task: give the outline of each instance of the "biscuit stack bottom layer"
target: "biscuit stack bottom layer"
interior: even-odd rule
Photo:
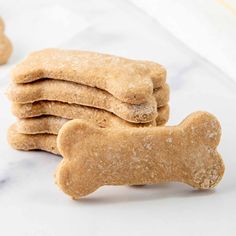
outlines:
[[[39,149],[59,154],[56,144],[57,135],[60,129],[68,120],[75,119],[82,119],[95,124],[102,128],[111,127],[127,128],[130,127],[141,127],[163,125],[168,121],[169,115],[169,88],[165,81],[165,71],[160,65],[149,62],[135,61],[117,57],[102,54],[74,51],[68,51],[53,49],[46,49],[32,54],[16,67],[12,73],[12,83],[8,91],[8,96],[12,103],[12,112],[19,120],[9,128],[8,137],[9,143],[16,149],[26,150]],[[145,81],[148,76],[154,76],[153,80]],[[129,75],[126,80],[122,79],[125,74]],[[126,73],[122,73],[124,69]],[[127,81],[131,82],[127,85]]]

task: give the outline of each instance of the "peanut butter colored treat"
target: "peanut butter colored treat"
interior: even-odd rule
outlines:
[[[95,191],[100,187],[106,185],[132,185],[155,184],[165,182],[182,182],[198,189],[205,189],[214,188],[222,178],[224,171],[224,164],[219,153],[215,150],[220,141],[221,131],[220,125],[217,119],[212,115],[206,112],[196,112],[187,117],[179,126],[168,127],[126,128],[100,128],[84,121],[80,120],[74,120],[66,123],[60,130],[57,140],[57,146],[63,158],[56,172],[56,183],[65,193],[76,199],[83,197]]]
[[[24,120],[23,122],[25,125],[29,118],[38,117],[44,115],[56,116],[67,119],[83,119],[87,121],[92,122],[97,125],[101,127],[111,127],[115,126],[126,127],[132,127],[155,126],[157,122],[157,124],[162,125],[168,121],[169,115],[169,107],[168,105],[161,107],[157,109],[158,117],[154,121],[147,123],[134,123],[128,122],[116,116],[109,112],[99,109],[73,104],[69,104],[60,102],[48,101],[40,101],[38,102],[23,104],[12,103],[12,113],[17,117]],[[37,122],[41,121],[40,117]],[[48,119],[42,119],[45,121]]]
[[[8,129],[8,142],[14,149],[23,150],[37,150],[37,149],[53,153],[59,155],[59,153],[56,142],[57,135],[49,134],[22,134],[18,132],[17,131],[16,123]]]
[[[19,119],[16,124],[16,130],[18,133],[27,134],[53,134],[57,135],[60,129],[66,122],[70,121],[71,120],[55,116],[40,116],[38,117],[22,119]]]
[[[136,123],[144,123],[152,121],[156,118],[157,114],[157,107],[159,107],[167,104],[169,100],[169,88],[166,84],[162,87],[158,89],[155,89],[153,95],[147,103],[136,105],[138,104],[131,104],[122,102],[110,94],[104,91],[99,89],[77,84],[72,82],[52,80],[41,80],[33,83],[23,84],[12,84],[8,91],[8,96],[11,101],[17,103],[31,103],[37,101],[46,100],[53,101],[57,101],[76,104],[98,108],[108,111],[116,115],[125,120]]]
[[[166,75],[166,70],[160,65],[156,63],[148,61],[144,61],[132,60],[115,56],[92,52],[70,50],[52,49],[46,49],[31,54],[22,62],[16,66],[12,73],[12,78],[15,83],[26,83],[45,78],[70,81],[104,90],[111,94],[118,99],[124,102],[132,104],[139,104],[148,102],[153,93],[153,89],[158,88],[165,83]]]
[[[0,16],[0,32],[4,32],[5,29],[5,25],[3,20]]]
[[[12,52],[12,45],[10,41],[6,36],[4,33],[4,29],[5,29],[4,23],[1,17],[0,20],[0,65],[3,64],[7,63],[8,60]]]
[[[56,154],[59,154],[56,143],[57,133],[58,135],[59,131],[64,124],[70,120],[68,119],[59,117],[49,115],[51,116],[42,116],[30,118],[20,119],[13,125],[9,128],[8,135],[8,141],[13,148],[26,151],[31,150],[35,150],[37,149],[42,150]],[[118,127],[139,127],[150,126],[163,125],[167,122],[169,115],[169,107],[165,106],[158,109],[160,110],[159,117],[154,122],[142,124],[137,124],[125,122],[117,121],[114,119],[120,119],[112,115],[109,121],[109,115],[107,120],[99,120],[99,115],[95,121],[92,117],[87,117],[87,120],[83,115],[83,119],[84,119],[93,123],[98,126],[103,128],[111,126]],[[60,105],[58,109],[60,111]]]
[[[57,116],[49,115],[34,117],[31,118],[19,119],[16,124],[17,126],[17,132],[25,134],[36,134],[41,133],[58,134],[60,129],[65,123],[69,121],[69,119],[62,118]],[[95,123],[93,124],[97,125],[102,128],[111,127],[119,127],[117,126],[124,127],[146,127],[150,126],[163,125],[167,122],[169,114],[169,107],[167,106],[160,109],[159,115],[155,121],[148,123],[139,124],[126,122],[113,115],[107,115],[107,120],[105,116],[97,117],[89,116],[85,119],[85,112],[81,117],[88,122]]]

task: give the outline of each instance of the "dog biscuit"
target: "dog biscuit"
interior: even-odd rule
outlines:
[[[13,124],[8,130],[8,142],[14,149],[23,150],[41,150],[53,153],[54,154],[60,155],[58,150],[57,147],[56,141],[57,135],[49,134],[22,134],[18,132],[17,133],[17,129],[16,124]]]
[[[146,123],[140,123],[140,124],[128,122],[116,116],[109,112],[99,109],[73,104],[69,104],[60,102],[48,101],[33,102],[35,103],[24,104],[12,103],[12,113],[17,117],[22,120],[28,120],[29,118],[38,117],[44,115],[56,116],[67,119],[83,119],[92,122],[101,127],[109,127],[118,126],[123,127],[140,126],[144,126],[163,125],[168,121],[169,117],[169,107],[170,106],[166,105],[157,109],[158,117],[153,121]],[[23,123],[26,124],[26,122]]]
[[[24,84],[12,84],[8,90],[9,99],[14,102],[21,103],[27,103],[36,101],[41,100],[51,100],[84,105],[80,103],[87,103],[92,104],[87,106],[93,106],[93,100],[99,100],[104,99],[109,101],[110,106],[114,104],[125,104],[129,107],[137,107],[127,103],[124,103],[114,97],[110,94],[102,90],[95,88],[74,83],[74,82],[59,81],[47,79],[43,79],[32,83]],[[153,95],[146,104],[146,106],[151,105],[154,96],[155,100],[156,99],[158,107],[166,104],[169,100],[169,87],[166,83],[162,87],[154,89]],[[88,96],[93,98],[92,101],[85,100]],[[135,105],[140,105],[139,103]]]
[[[168,122],[170,113],[170,109],[168,103],[167,105],[160,107],[156,110],[158,110],[158,117],[156,119],[156,126],[162,126],[166,124]]]
[[[43,78],[72,81],[81,84],[102,89],[110,93],[115,97],[124,102],[134,104],[138,104],[147,102],[152,94],[154,88],[160,87],[165,82],[166,74],[166,70],[160,65],[154,62],[133,60],[94,52],[79,51],[55,49],[46,49],[31,54],[22,62],[15,67],[12,72],[12,78],[15,83],[28,83]]]
[[[57,150],[56,139],[58,133],[63,124],[70,120],[68,119],[52,116],[42,116],[40,117],[21,119],[15,124],[9,128],[8,140],[13,148],[27,151],[28,150],[32,150],[37,149],[42,150],[56,154],[59,154],[59,151]],[[169,106],[159,108],[159,116],[156,121],[148,124],[140,124],[140,126],[144,125],[149,126],[159,125],[164,125],[168,121],[169,113]],[[115,122],[110,124],[118,127],[118,126],[122,127],[122,123]],[[103,124],[98,122],[98,126],[102,127],[106,127],[106,123]],[[85,120],[89,120],[88,116]],[[58,108],[60,111],[60,106]],[[130,125],[132,126],[132,122]]]
[[[31,118],[19,119],[16,124],[17,126],[17,132],[25,134],[36,134],[41,133],[58,134],[58,133],[60,129],[64,124],[70,120],[71,119],[66,119],[61,117],[50,115],[45,115],[43,116],[35,117]],[[169,115],[169,110],[168,106],[159,109],[160,111],[159,115],[155,121],[148,123],[142,123],[138,124],[134,123],[126,122],[112,115],[106,119],[103,117],[96,119],[95,120],[93,116],[89,116],[85,117],[84,115],[76,117],[78,120],[78,118],[86,120],[88,122],[92,122],[102,128],[113,127],[143,127],[154,126],[159,125],[157,126],[163,125],[167,122]]]
[[[13,148],[15,149],[27,151],[30,150],[41,150],[49,152],[60,155],[57,146],[56,141],[57,135],[60,129],[65,123],[69,121],[69,119],[51,116],[42,116],[44,117],[29,118],[25,119],[21,119],[15,124],[10,127],[8,133],[8,141]],[[148,124],[142,124],[148,126],[154,126],[156,122],[158,125],[162,125],[167,122],[168,118],[163,117],[163,119],[161,114],[165,115],[167,108],[162,110],[159,116],[156,121]],[[129,125],[132,126],[132,123]],[[115,124],[118,125],[118,123]]]
[[[60,129],[66,122],[70,121],[69,119],[53,116],[40,116],[38,117],[22,119],[19,119],[16,124],[16,129],[18,133],[27,134],[53,134],[57,135]]]
[[[5,25],[3,20],[0,16],[0,32],[4,32],[5,29]]]
[[[36,101],[44,100],[57,101],[76,104],[87,106],[95,107],[101,109],[111,112],[116,115],[125,120],[136,123],[144,123],[149,122],[155,119],[157,115],[157,107],[165,105],[169,100],[169,89],[168,85],[164,85],[163,88],[156,89],[153,94],[148,103],[141,104],[137,105],[130,104],[122,102],[114,97],[108,93],[102,90],[78,84],[71,82],[51,80],[42,80],[33,83],[25,84],[12,84],[8,92],[8,96],[11,101],[17,103],[30,103]]]
[[[4,23],[1,17],[0,20],[0,65],[3,64],[7,63],[8,60],[12,52],[12,45],[10,41],[6,35],[4,33],[4,27],[5,29]]]
[[[173,181],[176,182],[182,182],[198,189],[207,189],[215,187],[222,178],[224,171],[224,164],[216,148],[220,140],[221,132],[220,124],[214,116],[206,112],[196,112],[187,117],[180,125],[171,127],[131,128],[110,128],[102,129],[80,120],[74,120],[66,123],[61,129],[57,138],[57,146],[63,158],[56,172],[56,183],[65,193],[71,196],[76,200],[93,192],[98,188],[104,185],[133,185],[154,184]]]
[[[19,133],[30,134],[47,133],[54,134],[58,134],[58,133],[60,129],[65,123],[69,121],[68,119],[60,118],[62,117],[50,116],[41,116],[39,117],[22,119],[18,120],[17,125],[17,130]],[[151,126],[156,126],[156,122],[140,124],[120,122],[120,124],[117,123],[118,127],[120,125],[125,125],[122,127],[133,127],[138,126],[136,127]],[[103,124],[99,122],[98,124],[94,122],[94,120],[91,121],[96,125],[101,125],[98,127],[105,128],[104,124]],[[88,119],[86,121],[90,122]]]

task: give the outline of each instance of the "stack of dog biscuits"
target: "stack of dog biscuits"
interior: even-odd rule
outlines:
[[[12,112],[19,119],[16,123],[10,127],[8,137],[9,142],[14,148],[23,150],[40,149],[54,153],[59,154],[56,143],[56,138],[59,131],[63,124],[72,119],[80,119],[102,128],[123,127],[136,127],[157,126],[164,125],[167,121],[169,117],[169,88],[166,82],[166,70],[160,65],[153,62],[132,60],[104,54],[90,52],[53,49],[46,49],[31,54],[22,62],[15,67],[12,72],[12,83],[8,91],[8,96],[12,103]]]
[[[6,36],[4,33],[5,27],[4,23],[2,18],[0,16],[0,65],[3,64],[7,63],[8,60],[12,52],[12,45],[10,41]]]

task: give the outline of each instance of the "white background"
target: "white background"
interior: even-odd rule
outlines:
[[[77,1],[68,0],[42,1],[0,1],[0,14],[6,21],[6,34],[13,40],[14,52],[8,64],[0,67],[0,114],[1,118],[0,137],[0,235],[38,236],[83,235],[189,235],[236,235],[236,160],[235,156],[236,130],[236,113],[235,109],[236,99],[235,68],[235,15],[230,9],[236,5],[234,1],[209,1],[143,1],[139,0],[127,1],[123,0]],[[226,170],[223,180],[214,191],[197,192],[185,185],[173,183],[139,188],[131,187],[104,187],[80,201],[74,201],[60,191],[54,183],[54,174],[56,167],[60,161],[60,157],[41,152],[22,152],[14,150],[7,144],[6,138],[7,128],[15,119],[10,112],[10,104],[5,95],[6,89],[10,81],[9,72],[11,68],[30,52],[45,47],[58,47],[100,51],[133,58],[154,60],[164,65],[168,71],[168,82],[171,88],[171,115],[169,124],[177,124],[190,113],[197,110],[206,110],[215,114],[221,122],[223,132],[219,150],[225,162]],[[219,23],[225,26],[219,31]],[[204,38],[200,32],[204,32]]]

